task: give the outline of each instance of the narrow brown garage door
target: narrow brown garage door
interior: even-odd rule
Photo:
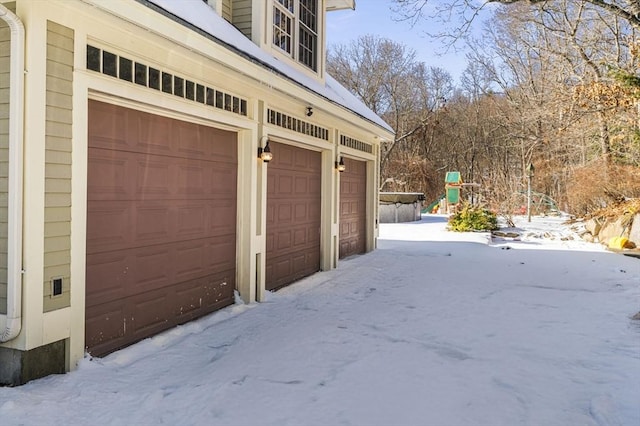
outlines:
[[[344,258],[356,254],[364,253],[366,249],[366,185],[367,181],[366,176],[366,162],[344,158],[346,169],[340,176],[340,221],[339,258]]]
[[[95,101],[89,101],[89,123],[86,285],[86,345],[92,355],[102,355],[233,303],[233,292],[235,287],[237,138],[235,133],[167,118]]]
[[[320,219],[321,197],[321,153],[292,146],[271,142],[270,146],[274,156],[273,160],[268,164],[266,244],[266,289],[271,290],[279,288],[318,271],[320,267]]]

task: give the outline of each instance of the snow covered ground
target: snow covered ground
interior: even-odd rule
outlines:
[[[378,251],[341,262],[337,270],[320,273],[271,295],[266,303],[247,305],[238,304],[115,353],[103,359],[85,359],[74,373],[46,378],[15,388],[0,388],[0,425],[329,425],[533,425],[640,425],[640,322],[629,318],[640,310],[640,260],[604,251],[600,246],[577,241],[559,218],[535,218],[531,224],[519,220],[520,240],[493,240],[485,233],[454,234],[445,231],[446,218],[428,214],[419,223],[382,225]]]

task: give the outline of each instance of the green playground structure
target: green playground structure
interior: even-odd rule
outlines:
[[[440,195],[437,199],[421,210],[421,213],[432,213],[435,207],[438,206],[442,199],[445,198],[445,194]]]

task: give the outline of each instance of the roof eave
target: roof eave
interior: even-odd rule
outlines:
[[[328,11],[344,10],[347,9],[355,10],[356,6],[356,0],[327,0],[324,8]]]

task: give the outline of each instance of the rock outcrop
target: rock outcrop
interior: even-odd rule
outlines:
[[[609,209],[605,209],[593,215],[585,221],[585,231],[581,237],[587,241],[598,242],[602,244],[609,245],[612,240],[621,241],[625,242],[623,249],[633,249],[640,246],[640,200],[636,199],[621,204]]]

